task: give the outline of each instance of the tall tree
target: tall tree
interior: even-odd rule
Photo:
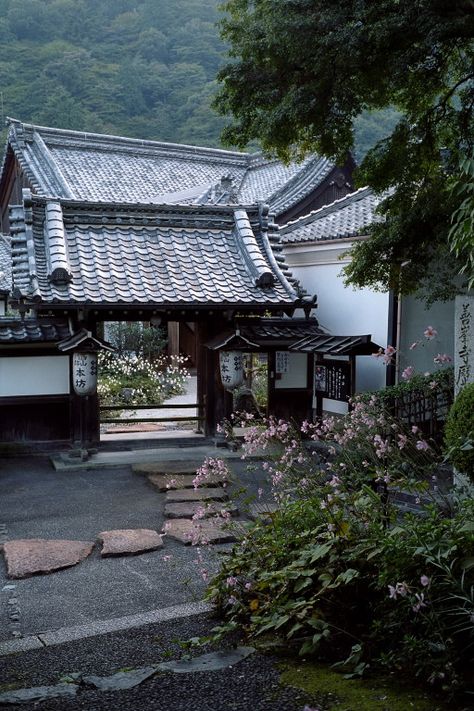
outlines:
[[[406,292],[415,290],[430,272],[428,265],[436,259],[447,259],[450,218],[461,200],[449,185],[458,173],[461,159],[473,152],[474,0],[376,0],[236,0],[230,0],[225,4],[226,15],[222,23],[222,36],[229,42],[231,59],[218,74],[222,86],[215,102],[219,112],[234,117],[223,133],[224,141],[242,147],[256,138],[266,150],[288,160],[314,151],[341,159],[354,145],[354,120],[364,111],[394,107],[402,114],[390,134],[367,153],[360,168],[358,180],[387,195],[381,209],[386,220],[373,226],[369,240],[356,243],[346,274],[352,284],[377,288],[397,287]]]

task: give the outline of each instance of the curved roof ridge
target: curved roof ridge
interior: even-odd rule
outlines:
[[[316,209],[305,215],[299,217],[286,223],[280,227],[280,234],[284,234],[300,225],[305,225],[310,223],[319,218],[336,211],[358,200],[371,195],[376,196],[372,188],[365,186],[355,191],[333,201],[333,202]]]
[[[123,146],[129,146],[135,148],[153,148],[164,151],[179,152],[196,155],[221,157],[239,159],[246,165],[253,154],[236,151],[230,151],[225,149],[153,140],[121,136],[117,135],[58,128],[26,123],[7,116],[6,122],[9,127],[16,129],[21,127],[23,134],[28,138],[32,137],[34,132],[52,138],[56,137],[71,138],[80,141],[87,141],[89,145],[94,142],[101,142],[104,146],[110,144],[116,147]]]

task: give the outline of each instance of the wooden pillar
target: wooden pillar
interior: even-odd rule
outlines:
[[[72,391],[71,398],[71,436],[73,447],[82,448],[94,447],[98,445],[100,441],[100,427],[99,404],[97,395],[85,396],[79,396]]]
[[[207,349],[204,344],[213,337],[219,334],[227,325],[218,318],[210,319],[197,323],[197,341],[196,356],[197,364],[198,402],[202,404],[204,419],[203,427],[205,436],[212,436],[216,433],[217,427],[224,419],[228,419],[232,412],[233,398],[231,394],[224,390],[220,379],[219,364],[219,352]]]

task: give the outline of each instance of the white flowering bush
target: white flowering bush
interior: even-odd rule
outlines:
[[[186,359],[181,356],[170,356],[160,355],[152,361],[135,355],[118,355],[102,352],[99,356],[98,396],[102,405],[121,405],[128,406],[142,404],[160,404],[166,399],[172,396],[183,392],[189,373],[185,365]]]

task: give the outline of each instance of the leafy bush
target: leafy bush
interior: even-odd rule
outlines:
[[[102,405],[119,405],[130,406],[136,404],[160,404],[170,396],[182,393],[189,374],[184,366],[185,358],[178,356],[160,356],[152,361],[136,356],[120,356],[102,352],[99,356],[98,396]]]
[[[134,355],[145,359],[151,361],[158,357],[165,347],[167,342],[166,332],[160,328],[144,326],[141,322],[132,323],[118,322],[111,322],[107,324],[107,337],[116,350],[116,354],[121,357]]]
[[[445,442],[449,459],[459,471],[466,474],[474,481],[474,383],[470,383],[463,388],[457,397],[449,412],[446,424],[445,433]]]
[[[262,467],[269,473],[272,495],[280,505],[269,521],[255,523],[239,540],[210,584],[208,594],[224,616],[223,622],[215,631],[216,636],[239,628],[251,636],[270,634],[279,638],[285,646],[294,646],[301,655],[315,654],[334,663],[345,674],[359,676],[376,667],[411,675],[452,695],[471,686],[474,654],[474,500],[450,500],[450,515],[439,508],[439,494],[433,485],[440,459],[434,447],[423,439],[418,429],[406,431],[402,423],[389,418],[376,399],[369,403],[356,402],[353,411],[343,420],[326,419],[320,426],[303,423],[302,430],[323,451],[331,450],[327,459],[306,448],[294,426],[271,418],[263,428],[257,425],[246,430],[245,454],[269,453]],[[392,494],[399,489],[420,491],[430,503],[420,504],[418,514],[403,513],[393,502]],[[273,444],[279,447],[272,458],[271,453]]]

